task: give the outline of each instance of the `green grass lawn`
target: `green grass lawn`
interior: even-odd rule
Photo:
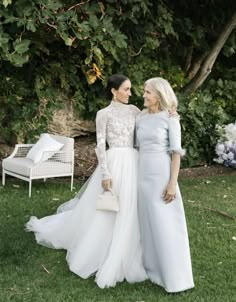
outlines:
[[[236,301],[236,239],[236,221],[230,218],[236,216],[236,176],[215,176],[205,179],[201,178],[191,179],[181,179],[180,184],[185,206],[185,210],[188,224],[195,284],[195,289],[179,294],[168,294],[161,288],[148,281],[137,284],[120,283],[114,288],[101,290],[97,287],[93,277],[87,280],[83,280],[69,271],[65,259],[65,251],[58,251],[49,249],[36,244],[33,234],[24,231],[24,225],[31,215],[42,217],[53,213],[61,203],[73,197],[80,185],[76,185],[74,193],[70,192],[68,183],[61,183],[53,182],[45,183],[38,181],[33,182],[32,198],[28,198],[28,184],[19,180],[7,178],[6,187],[0,186],[0,301],[28,301],[32,302],[47,301],[57,302],[84,301],[116,301],[129,302],[153,301],[161,302],[168,301],[221,302]]]

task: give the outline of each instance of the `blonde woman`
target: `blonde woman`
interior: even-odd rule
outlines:
[[[184,291],[194,287],[187,229],[184,210],[181,195],[177,181],[180,164],[180,159],[184,152],[181,146],[181,133],[179,119],[177,114],[170,115],[169,112],[177,109],[177,99],[168,81],[162,78],[151,78],[145,82],[144,93],[144,105],[146,108],[141,112],[137,118],[136,125],[137,141],[139,149],[138,192],[138,207],[142,244],[144,254],[143,259],[146,272],[151,281],[165,288],[166,291],[172,293]]]

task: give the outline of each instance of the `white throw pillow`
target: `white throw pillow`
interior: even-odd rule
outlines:
[[[40,138],[38,142],[30,149],[26,157],[27,158],[28,158],[35,162],[33,163],[37,163],[42,159],[43,155],[43,152],[48,151],[58,151],[62,148],[64,144],[61,143],[54,139],[48,134],[43,134]],[[45,157],[44,157],[43,161],[44,161],[53,156],[54,153],[51,153],[51,154]]]

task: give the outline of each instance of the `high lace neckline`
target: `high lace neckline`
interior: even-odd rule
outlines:
[[[97,144],[96,153],[101,167],[102,175],[103,179],[107,179],[111,178],[111,176],[107,165],[106,158],[106,141],[108,144],[109,148],[119,148],[123,147],[127,148],[133,148],[134,132],[135,123],[135,119],[140,110],[137,107],[114,101],[112,101],[107,107],[102,109],[97,112],[96,123],[97,140]]]
[[[116,107],[120,106],[119,107],[127,105],[127,104],[121,102],[115,101],[112,100],[110,104],[113,106],[118,106]]]

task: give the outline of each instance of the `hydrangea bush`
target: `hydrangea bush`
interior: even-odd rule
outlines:
[[[219,126],[218,125],[217,130],[220,135],[220,139],[219,139],[215,149],[218,158],[215,158],[214,161],[227,167],[231,167],[236,168],[236,121],[234,124],[232,123],[225,126]]]

